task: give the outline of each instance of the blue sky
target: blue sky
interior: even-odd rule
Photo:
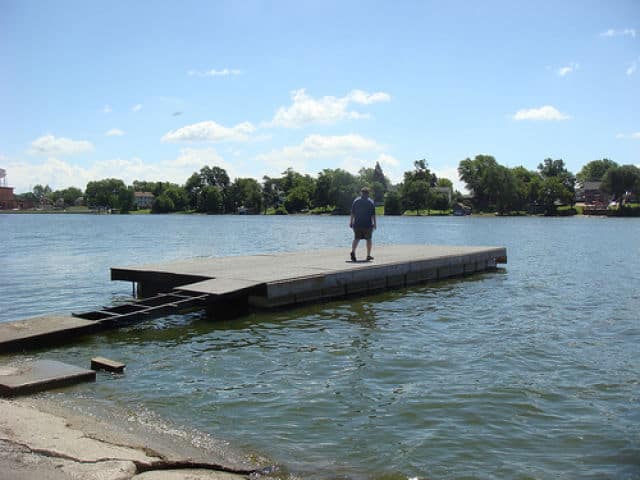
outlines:
[[[57,189],[109,177],[182,183],[203,165],[219,165],[235,177],[279,176],[287,167],[314,175],[325,168],[344,168],[354,173],[379,161],[385,173],[396,182],[415,160],[425,158],[435,173],[451,179],[461,190],[456,171],[459,161],[480,154],[494,155],[500,164],[534,169],[544,158],[562,158],[574,174],[590,160],[608,157],[622,164],[640,164],[640,3],[636,1],[386,1],[250,1],[112,2],[0,0],[0,168],[6,168],[8,183],[23,193],[39,182]]]

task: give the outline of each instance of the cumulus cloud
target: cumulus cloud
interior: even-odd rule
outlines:
[[[113,128],[106,132],[105,131],[105,136],[110,136],[108,137],[115,136],[122,136],[126,133],[125,132],[117,128]]]
[[[237,69],[231,69],[225,68],[220,70],[213,69],[205,71],[190,70],[186,73],[190,76],[207,77],[227,76],[234,75],[240,75],[241,71]]]
[[[634,75],[637,70],[638,66],[638,62],[640,59],[633,61],[629,67],[627,68],[626,73],[627,76],[631,76]]]
[[[573,72],[579,69],[579,64],[575,62],[571,62],[571,63],[565,66],[558,68],[557,71],[558,76],[564,77]]]
[[[312,124],[333,124],[344,119],[358,119],[369,118],[368,114],[348,109],[351,103],[363,105],[389,101],[390,95],[383,92],[370,93],[360,90],[353,90],[343,97],[325,96],[318,99],[312,97],[306,93],[305,89],[291,91],[292,104],[287,107],[280,107],[276,112],[273,119],[264,125],[272,127],[297,128]]]
[[[555,107],[548,105],[538,108],[522,109],[515,113],[512,118],[517,121],[524,120],[541,120],[545,121],[556,120],[566,120],[570,118],[570,116],[560,112]]]
[[[94,147],[90,142],[81,140],[79,141],[61,137],[56,137],[50,134],[38,138],[32,142],[29,152],[34,155],[44,155],[48,156],[63,155],[70,155],[94,151]]]
[[[143,106],[142,104],[137,104],[133,106],[131,110],[135,113],[136,113],[142,110]]]
[[[278,168],[281,170],[291,167],[298,170],[305,171],[306,163],[311,160],[332,158],[337,159],[343,159],[356,153],[380,150],[381,146],[373,140],[354,134],[339,136],[325,136],[314,134],[306,137],[300,145],[288,146],[257,156],[256,160]]]
[[[210,142],[233,141],[245,141],[249,140],[251,134],[255,131],[255,127],[249,122],[243,122],[232,127],[225,127],[213,121],[206,121],[182,127],[176,130],[169,131],[160,139],[164,142]]]
[[[620,30],[613,29],[609,29],[605,31],[600,34],[601,37],[610,37],[625,36],[629,36],[635,38],[636,34],[636,30],[632,28],[626,28],[624,29],[618,29]]]
[[[73,186],[84,189],[89,181],[93,181],[105,178],[116,178],[121,179],[128,185],[132,184],[134,180],[167,181],[183,185],[193,172],[199,171],[204,165],[215,165],[224,168],[232,178],[238,177],[238,173],[234,166],[230,164],[212,148],[200,149],[187,148],[181,150],[179,155],[175,158],[153,163],[144,160],[138,157],[128,158],[118,158],[94,162],[85,166],[75,165],[55,157],[51,157],[39,162],[15,161],[8,160],[6,168],[11,177],[11,182],[17,193],[29,191],[34,184],[48,184],[55,190]]]

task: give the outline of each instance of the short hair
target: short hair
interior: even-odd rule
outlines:
[[[361,188],[361,193],[367,193],[368,195],[369,191],[369,188],[365,186]]]

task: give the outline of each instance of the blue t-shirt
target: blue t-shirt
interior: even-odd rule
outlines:
[[[372,218],[375,214],[375,205],[371,198],[358,197],[354,201],[351,208],[351,212],[355,217],[353,227],[356,228],[371,228],[373,225]]]

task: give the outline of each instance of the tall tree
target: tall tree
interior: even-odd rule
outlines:
[[[543,179],[543,184],[545,200],[544,202],[547,207],[555,211],[555,201],[559,201],[563,203],[567,203],[573,205],[575,202],[575,178],[573,174],[567,170],[562,159],[555,160],[548,158],[538,165],[538,170]],[[557,197],[550,205],[548,195],[552,192],[557,193]],[[554,181],[559,180],[559,185]],[[560,184],[563,188],[559,188]],[[551,213],[548,209],[547,213]]]
[[[640,169],[634,165],[624,165],[617,167],[613,167],[607,170],[603,177],[602,186],[603,190],[611,194],[619,203],[621,211],[628,193],[640,193]]]
[[[187,181],[184,188],[189,198],[189,204],[191,208],[197,208],[198,211],[210,213],[223,213],[227,200],[228,189],[230,184],[230,179],[225,169],[217,166],[203,166],[198,173],[194,172]],[[217,192],[222,196],[222,211],[217,211],[217,207],[213,209],[206,197],[217,196],[209,189],[205,192],[206,187],[213,187],[217,188]]]
[[[414,161],[414,170],[405,172],[404,175],[404,181],[402,187],[402,197],[404,205],[411,210],[415,210],[419,216],[422,210],[429,209],[432,198],[431,188],[436,185],[437,179],[430,171],[427,163],[425,159]]]
[[[86,189],[86,197],[87,205],[94,207],[102,207],[112,209],[118,209],[122,213],[126,213],[130,211],[133,206],[134,200],[134,194],[132,189],[128,189],[122,180],[112,178],[102,179],[103,180],[88,182]]]
[[[460,179],[465,183],[473,198],[473,202],[476,208],[482,211],[489,210],[495,207],[495,198],[492,198],[492,194],[495,194],[496,186],[492,184],[494,176],[494,171],[498,168],[498,164],[494,157],[487,155],[476,155],[473,159],[467,158],[459,163],[458,172]]]
[[[582,187],[586,181],[602,181],[603,177],[608,170],[619,166],[615,161],[605,158],[591,161],[582,167],[582,168],[576,175],[576,180]]]
[[[238,208],[243,207],[254,213],[260,213],[262,209],[263,196],[262,192],[262,188],[258,181],[252,178],[236,178],[229,188],[229,197],[231,197],[233,202],[232,206],[234,210],[232,211],[237,211]]]

